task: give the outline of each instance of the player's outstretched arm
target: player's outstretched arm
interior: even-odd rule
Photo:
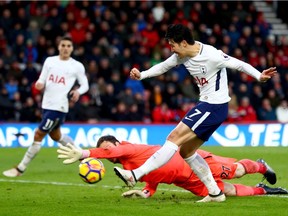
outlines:
[[[76,148],[75,146],[69,143],[66,146],[60,145],[58,150],[57,151],[59,160],[60,159],[65,159],[63,162],[63,164],[70,164],[75,162],[79,160],[84,158],[89,157],[90,153],[90,151],[88,150],[84,150]]]
[[[262,71],[260,78],[260,82],[265,82],[267,81],[274,76],[277,72],[276,67],[271,67],[267,69]]]

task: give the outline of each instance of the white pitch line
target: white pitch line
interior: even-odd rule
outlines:
[[[85,183],[81,184],[75,183],[59,182],[39,181],[26,180],[4,179],[0,179],[0,182],[7,182],[16,183],[33,184],[43,184],[54,185],[67,186],[71,186],[88,187],[95,187],[95,185]],[[127,187],[125,186],[117,186],[101,185],[101,187],[106,188],[110,188],[119,189]],[[167,191],[184,192],[190,192],[185,190],[169,189],[163,189],[159,188],[158,190]],[[141,190],[143,188],[137,187],[135,187],[133,188]]]
[[[8,182],[15,183],[34,184],[44,184],[53,185],[66,186],[70,186],[89,187],[95,187],[95,185],[87,184],[86,183],[82,184],[62,182],[57,182],[41,181],[23,180],[5,179],[1,179],[0,177],[0,182]],[[159,188],[156,190],[164,191],[181,192],[190,193],[189,191],[182,189],[169,189]],[[284,198],[288,198],[288,195],[265,195],[265,197],[271,197]],[[126,187],[120,186],[115,186],[103,185],[100,187],[109,188],[120,189]],[[143,188],[137,187],[133,187],[136,189],[142,190],[141,189]],[[259,196],[261,196],[260,194]]]

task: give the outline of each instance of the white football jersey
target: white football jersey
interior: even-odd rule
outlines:
[[[42,103],[42,108],[45,109],[53,110],[67,113],[69,109],[68,98],[68,94],[74,85],[76,80],[77,80],[80,86],[77,91],[81,94],[85,93],[89,87],[87,78],[85,74],[85,69],[82,63],[72,58],[68,60],[60,60],[59,55],[57,56],[48,57],[45,61],[39,78],[37,82],[43,83],[45,85]]]
[[[157,76],[166,72],[172,68],[178,65],[183,64],[189,72],[194,78],[199,88],[200,92],[200,101],[207,102],[213,104],[220,104],[225,103],[230,101],[228,89],[228,84],[226,68],[234,69],[240,71],[244,72],[250,75],[259,80],[261,73],[256,69],[250,65],[233,57],[229,56],[221,51],[212,46],[195,41],[199,43],[201,48],[198,54],[194,57],[188,57],[181,59],[175,53],[169,57],[169,58],[145,71],[141,72],[141,80],[147,78]]]

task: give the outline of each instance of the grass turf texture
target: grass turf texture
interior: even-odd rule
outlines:
[[[242,215],[259,215],[263,216],[268,215],[288,215],[287,207],[288,200],[288,196],[267,196],[245,197],[228,197],[226,202],[222,203],[194,203],[201,198],[172,185],[159,185],[158,191],[152,198],[146,199],[136,198],[132,199],[126,198],[122,198],[121,195],[124,191],[128,190],[117,176],[113,172],[113,164],[106,160],[102,160],[106,168],[106,173],[104,179],[99,183],[92,185],[83,182],[78,175],[78,163],[70,165],[63,165],[61,160],[57,159],[56,148],[42,148],[39,154],[32,162],[23,176],[15,178],[7,178],[0,174],[0,216],[9,215],[18,216],[34,216],[59,215],[63,216],[67,215],[71,216],[88,215],[122,216],[133,215],[141,216],[151,215],[155,216],[159,215],[172,216],[179,215],[183,216],[188,215]],[[282,147],[274,148],[254,147],[235,148],[213,147],[203,147],[207,150],[219,155],[233,157],[238,159],[247,158],[255,160],[262,157],[272,166],[277,173],[278,181],[273,187],[279,186],[288,188],[288,181],[287,162],[288,148]],[[17,164],[22,157],[26,149],[22,148],[1,148],[0,155],[0,170],[1,172]],[[262,180],[262,175],[254,174],[230,182],[232,182],[250,185],[255,185]],[[138,183],[135,188],[140,190],[144,183]]]

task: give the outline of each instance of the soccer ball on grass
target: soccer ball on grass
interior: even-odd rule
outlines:
[[[81,161],[79,165],[79,174],[82,180],[87,183],[92,184],[99,182],[104,177],[105,173],[105,168],[103,164],[99,159],[93,158],[86,158]]]

